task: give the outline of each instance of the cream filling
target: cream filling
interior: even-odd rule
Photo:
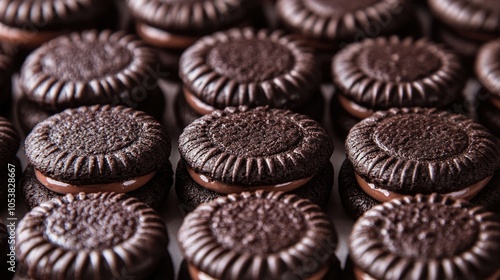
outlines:
[[[340,104],[344,109],[344,110],[352,116],[357,118],[361,120],[369,117],[373,115],[375,111],[366,108],[350,100],[339,94],[338,97]]]
[[[11,27],[4,24],[0,22],[0,41],[7,42],[19,46],[23,48],[33,49],[38,47],[44,43],[64,33],[60,31],[59,32],[49,31],[26,30],[21,28]]]
[[[393,199],[400,198],[404,197],[405,195],[389,191],[378,187],[371,183],[369,183],[363,179],[356,173],[355,176],[358,184],[365,193],[376,200],[382,203],[388,202]],[[476,196],[488,183],[491,180],[492,176],[490,176],[470,186],[458,191],[450,193],[444,194],[443,195],[451,197],[457,199],[469,200]]]
[[[187,103],[197,114],[202,115],[206,115],[216,110],[217,109],[205,103],[199,99],[190,91],[185,87],[183,87],[183,92],[185,99]]]
[[[79,185],[75,185],[59,181],[52,178],[46,176],[42,174],[39,170],[35,169],[35,174],[38,181],[47,188],[55,192],[62,194],[85,192],[87,193],[102,192],[115,192],[124,193],[133,191],[145,185],[155,176],[156,172],[154,172],[135,178],[120,182],[104,184]]]
[[[150,44],[156,47],[165,48],[177,49],[181,50],[186,49],[195,43],[199,38],[192,36],[185,36],[174,34],[168,32],[149,25],[143,23],[137,22],[136,27],[137,34],[145,41]]]
[[[196,268],[193,264],[188,264],[188,270],[192,280],[219,280],[217,279],[212,277]],[[317,272],[307,279],[308,280],[322,280],[324,277],[328,272],[328,265]]]
[[[305,178],[284,183],[273,185],[266,185],[258,186],[244,187],[236,185],[228,184],[215,180],[210,179],[209,177],[198,173],[191,168],[187,167],[188,172],[191,178],[199,185],[209,190],[211,190],[221,194],[228,194],[239,193],[247,191],[254,191],[258,190],[269,191],[278,191],[289,192],[294,190],[308,183],[315,175]]]

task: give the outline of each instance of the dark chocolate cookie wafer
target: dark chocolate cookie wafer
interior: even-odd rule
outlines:
[[[317,194],[328,194],[331,187],[333,171],[324,169],[332,169],[329,159],[333,151],[333,145],[326,131],[315,121],[305,116],[290,111],[263,107],[252,109],[245,107],[233,107],[220,111],[216,111],[197,120],[185,128],[179,139],[179,150],[185,171],[179,171],[178,174],[189,174],[190,179],[178,181],[176,187],[179,198],[191,198],[195,201],[180,201],[188,205],[196,204],[216,196],[213,192],[224,194],[238,193],[243,191],[264,190],[296,191],[310,199],[318,199]],[[328,196],[320,198],[319,203],[324,206],[328,200]],[[200,190],[201,187],[210,191]]]
[[[145,204],[136,199],[123,194],[111,193],[98,193],[88,194],[80,193],[75,195],[69,194],[61,198],[44,203],[27,214],[18,225],[16,250],[21,264],[26,266],[28,275],[36,279],[126,279],[130,277],[137,279],[173,279],[154,277],[156,273],[167,268],[164,263],[168,255],[167,249],[168,237],[165,226],[159,215]]]
[[[425,39],[416,40],[409,38],[402,40],[396,37],[383,38],[367,39],[360,43],[355,43],[350,45],[336,55],[332,63],[332,72],[335,85],[339,90],[337,97],[344,110],[354,117],[361,120],[371,115],[374,111],[405,107],[446,107],[459,99],[465,83],[465,77],[460,64],[460,59],[454,54],[440,46]]]
[[[267,105],[276,108],[296,109],[303,105],[319,92],[320,74],[316,66],[312,50],[306,47],[304,41],[298,40],[280,31],[255,30],[248,28],[231,30],[214,34],[203,38],[185,52],[181,58],[180,67],[180,75],[184,84],[184,92],[186,100],[192,109],[200,115],[207,114],[217,109],[222,109],[226,107],[244,105],[252,107]]]
[[[480,121],[492,131],[496,135],[500,138],[500,39],[486,44],[482,46],[478,53],[475,65],[475,73],[483,87],[478,93],[476,97],[482,101],[477,111]]]
[[[98,27],[112,26],[113,22],[116,18],[112,1],[88,0],[47,0],[43,1],[29,0],[5,0],[0,2],[0,40],[14,47],[33,49],[50,40],[66,32],[71,31],[81,30]]]
[[[333,226],[326,214],[316,205],[295,195],[286,194],[281,192],[267,192],[259,191],[254,193],[245,192],[238,195],[229,195],[200,206],[185,218],[178,235],[181,252],[188,262],[188,267],[191,277],[198,279],[205,276],[217,279],[293,279],[322,279],[329,269],[329,264],[334,258],[334,253],[337,243],[337,237]]]
[[[119,32],[93,30],[61,36],[45,44],[30,55],[22,67],[20,79],[20,86],[25,98],[38,106],[39,110],[34,112],[42,111],[53,114],[68,108],[73,108],[84,105],[106,104],[123,105],[137,109],[141,104],[158,95],[159,89],[157,82],[160,74],[157,67],[157,57],[155,52],[134,36]],[[156,101],[156,106],[163,108],[163,98],[161,102]],[[158,111],[155,107],[145,108],[147,112],[151,111]],[[19,120],[23,122],[23,116],[31,114],[24,111]]]
[[[490,188],[485,188],[491,180],[499,165],[500,151],[497,139],[482,126],[463,116],[434,109],[411,108],[409,109],[394,109],[378,112],[356,125],[350,132],[346,141],[346,153],[350,164],[345,164],[339,178],[339,188],[344,206],[351,215],[357,216],[379,202],[384,202],[404,195],[427,194],[435,192],[457,198],[470,200],[482,192],[494,196],[497,190]]]
[[[26,139],[25,146],[27,159],[33,167],[28,169],[24,175],[24,191],[28,201],[37,202],[32,199],[41,198],[40,203],[46,198],[52,196],[52,192],[43,189],[47,188],[60,194],[84,192],[112,191],[117,192],[133,192],[142,200],[152,206],[159,206],[164,200],[172,182],[172,173],[169,161],[170,149],[170,141],[165,131],[159,123],[144,113],[120,106],[116,107],[96,105],[91,107],[82,107],[75,109],[69,109],[51,117],[36,126]],[[139,195],[141,188],[149,189],[146,195]],[[35,203],[29,203],[31,207]]]
[[[430,280],[445,279],[498,279],[500,275],[500,217],[486,210],[463,201],[434,194],[429,196],[420,195],[398,199],[373,208],[357,221],[350,236],[349,246],[351,258],[354,264],[354,273],[358,279],[426,279]]]
[[[0,47],[0,116],[8,117],[12,111],[11,109],[12,105],[12,84],[13,64],[13,59],[11,55],[4,51],[2,47]]]

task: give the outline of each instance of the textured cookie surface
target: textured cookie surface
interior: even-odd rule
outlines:
[[[409,108],[411,109],[395,109],[377,112],[371,117],[359,123],[350,131],[345,144],[347,156],[359,176],[368,182],[388,190],[403,194],[426,193],[437,192],[443,194],[457,191],[474,184],[492,175],[497,170],[500,154],[498,142],[484,127],[461,115],[433,109]]]
[[[145,185],[131,192],[127,192],[127,195],[138,199],[153,209],[158,210],[165,200],[169,192],[173,182],[173,170],[169,163],[166,166],[158,170],[155,176]],[[35,207],[54,198],[59,198],[65,196],[48,189],[37,180],[32,166],[28,166],[24,172],[20,182],[20,184],[26,205],[30,209]]]
[[[139,277],[143,277],[153,273],[165,255],[168,242],[167,233],[163,222],[157,213],[136,199],[122,194],[110,193],[102,193],[86,194],[81,193],[77,195],[69,194],[59,199],[54,199],[35,208],[25,216],[18,226],[17,233],[18,242],[17,247],[18,256],[21,262],[27,266],[28,274],[34,278],[45,279],[66,279],[70,278],[85,279],[111,279],[125,274]]]
[[[437,18],[445,23],[449,26],[459,30],[464,30],[478,32],[485,32],[497,34],[500,34],[500,6],[497,1],[493,0],[429,0],[428,3],[430,9]]]
[[[12,123],[8,120],[0,116],[0,164],[5,167],[6,163],[11,160],[16,154],[18,150],[20,143],[20,139]]]
[[[127,0],[128,9],[136,19],[169,32],[178,33],[185,35],[203,35],[212,33],[238,24],[243,22],[257,6],[255,1],[249,0],[240,0],[236,1],[232,0],[193,0],[189,1],[181,0]]]
[[[114,33],[108,30],[100,32],[93,30],[61,36],[43,45],[28,57],[21,70],[20,85],[27,98],[48,108],[55,109],[61,109],[86,105],[119,103],[122,93],[146,95],[149,87],[156,90],[154,86],[144,86],[154,80],[150,73],[156,66],[156,53],[139,40],[135,36],[119,32]]]
[[[478,53],[476,60],[475,68],[475,72],[478,78],[481,83],[491,94],[497,98],[500,98],[500,39],[488,43],[481,47]],[[499,16],[500,18],[500,11]]]
[[[234,29],[224,32],[220,32],[203,38],[185,52],[182,56],[180,62],[180,76],[188,90],[201,101],[213,107],[221,109],[230,106],[248,105],[252,107],[266,105],[279,108],[296,108],[311,97],[316,92],[321,78],[316,66],[312,51],[305,46],[305,42],[296,39],[279,31],[272,32],[264,30],[258,31],[248,28],[243,29]]]
[[[195,171],[215,180],[231,184],[253,186],[277,184],[310,177],[323,168],[333,152],[333,145],[330,138],[320,124],[305,116],[288,111],[263,107],[252,109],[245,107],[229,108],[223,111],[216,111],[197,120],[185,128],[179,139],[179,152],[187,164]]]
[[[411,9],[405,1],[399,0],[363,0],[351,1],[299,0],[278,0],[276,6],[278,15],[287,27],[307,37],[324,40],[333,41],[348,40],[346,41],[356,40],[360,32],[365,36],[374,32],[368,28],[376,24],[380,29],[377,31],[383,33],[392,32],[396,30],[406,23],[411,16]],[[390,21],[383,20],[388,14],[392,15]]]
[[[96,17],[103,14],[110,5],[109,1],[89,0],[46,0],[42,1],[34,0],[5,0],[0,3],[0,22],[6,25],[26,29],[30,31],[35,30],[39,31],[50,30],[62,30],[70,26],[75,26],[91,20]]]
[[[323,256],[332,255],[337,243],[337,238],[332,225],[326,215],[318,206],[296,196],[277,192],[259,192],[253,193],[246,193],[220,198],[199,207],[186,217],[179,231],[178,236],[182,252],[187,260],[200,270],[217,279],[278,279],[286,275],[307,279],[314,271],[298,271],[316,254]],[[331,257],[318,262],[318,269],[327,264]]]
[[[363,215],[354,226],[350,238],[350,252],[352,260],[365,272],[371,276],[380,279],[486,279],[498,271],[498,261],[500,257],[500,217],[484,209],[465,202],[456,201],[445,197],[434,194],[430,196],[418,195],[414,197],[407,197],[377,206]]]
[[[181,160],[177,166],[176,173],[175,187],[177,196],[179,200],[182,204],[185,211],[190,211],[197,207],[200,204],[211,201],[224,195],[211,190],[209,190],[197,184],[188,174],[184,163]],[[325,209],[327,209],[329,205],[330,196],[334,180],[334,172],[332,164],[328,162],[308,183],[288,193],[297,195],[302,198],[307,199]]]
[[[493,133],[500,138],[500,109],[492,104],[487,100],[480,103],[477,112],[480,122],[484,125]]]
[[[359,43],[351,44],[335,56],[332,65],[332,71],[334,82],[344,96],[348,99],[364,107],[376,110],[387,109],[395,107],[443,107],[457,99],[464,85],[464,77],[460,63],[460,59],[452,53],[439,46],[424,39],[415,41],[410,38],[401,40],[396,37],[369,39]]]
[[[170,141],[165,131],[157,121],[144,113],[120,106],[116,107],[98,105],[66,110],[49,118],[36,126],[26,139],[25,146],[27,159],[32,165],[46,176],[65,182],[76,184],[97,184],[119,182],[132,178],[143,176],[157,170],[167,162],[170,154]]]

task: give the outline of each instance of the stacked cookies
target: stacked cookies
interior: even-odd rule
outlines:
[[[327,206],[333,183],[333,167],[329,160],[333,152],[333,145],[326,131],[315,121],[305,116],[288,111],[263,107],[252,109],[244,107],[226,109],[222,111],[216,111],[197,120],[185,128],[179,139],[179,150],[181,157],[176,174],[176,191],[179,199],[189,210],[200,204],[228,194],[259,190],[288,192],[309,199],[323,207]]]

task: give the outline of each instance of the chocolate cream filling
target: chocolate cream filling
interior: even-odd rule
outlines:
[[[371,183],[369,183],[362,178],[356,172],[355,174],[356,180],[358,184],[365,193],[376,200],[382,203],[388,202],[393,199],[400,198],[404,197],[405,195],[389,191],[382,188],[378,187]],[[449,193],[443,195],[451,197],[455,199],[471,200],[473,198],[488,184],[492,177],[492,175],[472,185],[461,190]]]
[[[189,90],[185,87],[183,87],[183,93],[186,101],[193,111],[200,115],[206,115],[216,110],[215,108],[205,103],[199,99]]]
[[[245,187],[224,183],[220,181],[210,179],[209,177],[202,174],[198,173],[191,168],[187,167],[188,172],[191,178],[199,185],[209,190],[211,190],[221,194],[228,194],[239,193],[247,191],[254,191],[258,190],[269,191],[276,191],[289,192],[294,190],[308,183],[315,175],[309,177],[279,184],[271,185],[253,186]]]
[[[355,264],[353,271],[354,269],[354,275],[356,280],[378,280],[372,277],[357,266]],[[493,275],[485,279],[486,280],[498,280],[500,277],[500,270],[497,270],[499,271],[493,273]]]
[[[217,279],[212,277],[201,271],[191,264],[188,264],[188,270],[192,280],[219,280]],[[319,270],[307,279],[308,280],[322,280],[327,273],[328,273],[329,267],[327,266]]]
[[[25,48],[30,49],[34,49],[38,47],[44,43],[64,33],[63,32],[47,31],[42,31],[30,30],[8,26],[0,22],[0,41],[9,43]]]
[[[47,188],[55,192],[62,194],[85,192],[85,193],[106,192],[115,192],[124,193],[133,191],[145,185],[155,176],[156,172],[152,172],[143,176],[126,180],[126,181],[112,183],[102,184],[76,185],[59,181],[55,179],[46,176],[42,174],[39,170],[35,169],[35,174],[38,181]]]
[[[150,44],[156,47],[182,50],[186,49],[195,43],[199,38],[192,36],[185,36],[174,34],[140,22],[136,22],[136,28],[137,34],[145,41]]]
[[[339,94],[338,97],[340,105],[342,106],[347,113],[356,118],[361,120],[369,117],[373,115],[375,111],[366,108],[354,102]]]

